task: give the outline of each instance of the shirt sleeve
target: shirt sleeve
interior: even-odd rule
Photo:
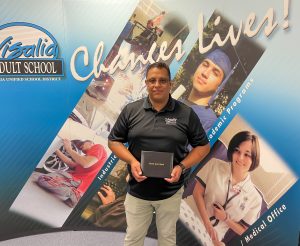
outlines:
[[[207,144],[208,142],[208,140],[206,134],[198,117],[195,112],[191,109],[189,118],[188,129],[188,138],[189,142],[192,147],[203,146]]]
[[[91,156],[95,157],[99,160],[104,159],[106,159],[107,155],[106,151],[102,145],[98,144],[97,144],[93,146],[92,147],[92,148],[87,151],[86,154],[87,156]]]
[[[213,171],[212,169],[216,159],[212,159],[206,163],[199,171],[196,176],[196,178],[205,188],[209,175],[211,175]]]
[[[128,119],[127,106],[125,106],[123,110],[121,112],[110,133],[108,137],[108,139],[112,141],[116,141],[124,143],[128,142]]]

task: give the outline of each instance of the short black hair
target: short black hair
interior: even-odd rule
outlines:
[[[259,166],[260,158],[260,151],[259,144],[257,136],[248,131],[241,131],[234,135],[230,141],[228,148],[227,155],[229,161],[232,162],[232,157],[234,152],[239,146],[242,142],[246,141],[250,141],[252,142],[251,155],[252,163],[249,169],[249,171],[253,171],[254,170]]]
[[[165,69],[167,70],[168,74],[169,80],[171,80],[171,75],[169,66],[165,63],[161,62],[156,62],[151,64],[147,67],[146,74],[146,79],[148,75],[148,73],[152,68]]]

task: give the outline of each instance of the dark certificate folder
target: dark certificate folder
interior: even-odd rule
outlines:
[[[146,151],[142,151],[141,156],[141,165],[142,171],[144,176],[150,177],[165,178],[170,178],[173,167],[173,153],[166,152]]]

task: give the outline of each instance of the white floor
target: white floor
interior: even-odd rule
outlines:
[[[23,237],[0,242],[0,246],[21,246],[19,245],[42,246],[76,246],[120,246],[124,244],[124,238],[125,234],[121,232],[116,232],[94,231],[66,231],[64,232],[57,232],[45,234],[41,234],[32,236]],[[144,246],[157,246],[157,240],[149,238],[146,238]]]

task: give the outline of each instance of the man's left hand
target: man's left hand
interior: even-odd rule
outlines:
[[[174,167],[171,174],[171,178],[165,178],[166,181],[170,183],[178,182],[178,181],[180,178],[182,171],[181,167],[177,165],[177,166]]]

